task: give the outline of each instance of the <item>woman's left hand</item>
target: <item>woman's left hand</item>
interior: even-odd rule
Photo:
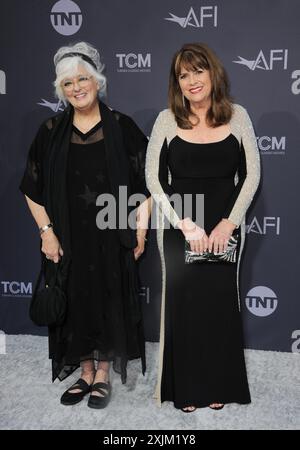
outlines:
[[[226,219],[222,219],[218,224],[211,232],[209,236],[208,247],[209,252],[218,253],[222,253],[226,251],[228,241],[230,238],[234,229],[237,228],[235,224]]]
[[[146,232],[144,233],[140,233],[140,232],[136,234],[138,244],[136,248],[135,246],[134,252],[134,256],[136,261],[141,255],[142,255],[145,249],[145,240]]]

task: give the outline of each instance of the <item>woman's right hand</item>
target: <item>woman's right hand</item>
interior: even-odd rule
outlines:
[[[45,254],[46,258],[51,260],[55,263],[59,262],[61,256],[63,256],[63,251],[57,238],[52,229],[48,229],[41,234],[42,243],[42,247],[41,249],[44,254]]]
[[[205,252],[208,248],[208,237],[205,232],[205,230],[200,227],[195,223],[188,217],[178,222],[177,227],[181,230],[184,235],[185,239],[190,243],[190,247],[192,251],[197,253],[201,253]]]

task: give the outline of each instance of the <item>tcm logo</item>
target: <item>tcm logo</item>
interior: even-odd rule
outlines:
[[[296,95],[300,94],[300,70],[296,70],[292,72],[292,74],[291,78],[295,80],[292,84],[291,86],[291,90],[294,95]]]
[[[66,36],[72,35],[76,33],[80,28],[82,24],[82,14],[80,9],[78,5],[74,2],[70,0],[61,0],[54,4],[50,15],[53,28],[59,33]]]
[[[279,235],[280,233],[280,217],[265,217],[260,221],[258,220],[256,216],[255,216],[250,223],[251,224],[246,225],[246,232],[249,233],[254,233],[262,235],[270,234],[271,232],[274,234]]]
[[[283,155],[285,154],[286,146],[286,136],[277,137],[273,136],[272,137],[268,136],[267,136],[256,137],[257,141],[258,147],[262,154],[267,155],[272,154],[279,155]]]
[[[140,54],[131,53],[127,54],[121,53],[117,53],[116,56],[118,60],[118,72],[151,72],[151,55],[152,54],[148,53],[144,55],[139,53]]]
[[[292,333],[291,338],[294,340],[291,347],[291,351],[294,353],[300,353],[300,330],[294,330]]]
[[[150,287],[143,286],[142,288],[141,286],[141,289],[139,293],[139,295],[145,297],[145,299],[147,304],[150,304]]]
[[[278,300],[276,295],[270,288],[263,286],[256,286],[249,291],[246,297],[245,301],[247,308],[250,312],[256,316],[263,317],[271,315],[276,309],[278,304]]]
[[[6,336],[4,332],[5,331],[0,330],[0,354],[6,354]]]
[[[234,63],[243,65],[254,71],[254,70],[258,69],[267,70],[273,70],[276,64],[276,67],[281,66],[285,70],[287,69],[288,57],[288,49],[272,49],[269,54],[264,54],[261,49],[256,59],[251,60],[238,56],[239,60],[237,61],[233,61]]]
[[[2,288],[2,297],[12,297],[16,296],[21,297],[30,297],[32,294],[32,282],[24,283],[26,282],[10,281],[3,281],[1,282]]]
[[[0,94],[6,94],[6,75],[4,71],[0,70]]]
[[[194,9],[191,7],[186,17],[181,17],[177,16],[172,13],[169,13],[170,17],[163,19],[165,20],[177,23],[179,25],[183,28],[190,27],[199,28],[203,28],[207,24],[214,25],[212,26],[217,27],[217,22],[218,6],[201,6],[198,14],[196,14]]]
[[[42,101],[37,103],[39,105],[50,109],[54,112],[64,111],[64,106],[65,106],[63,102],[60,100],[57,102],[50,102],[42,98]]]

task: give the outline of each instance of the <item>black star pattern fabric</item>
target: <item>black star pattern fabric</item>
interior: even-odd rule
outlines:
[[[92,205],[95,204],[98,193],[96,192],[92,192],[89,187],[85,184],[84,186],[85,190],[84,194],[79,194],[78,196],[84,200],[86,204],[86,208],[87,207],[92,204]]]
[[[96,178],[98,182],[99,181],[101,183],[103,183],[105,179],[105,177],[103,173],[99,173]]]

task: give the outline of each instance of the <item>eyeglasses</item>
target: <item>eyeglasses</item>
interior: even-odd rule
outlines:
[[[90,83],[92,76],[80,76],[72,79],[67,79],[62,82],[62,86],[66,93],[67,92],[71,92],[74,88],[74,83],[76,83],[80,88],[84,88],[88,86]]]

